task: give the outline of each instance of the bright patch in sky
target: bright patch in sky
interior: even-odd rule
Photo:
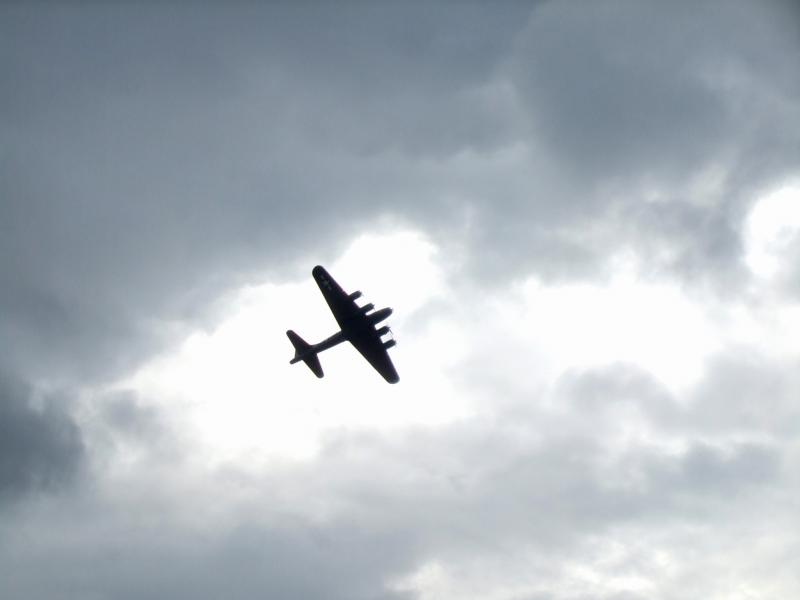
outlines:
[[[751,212],[746,224],[745,237],[747,247],[745,261],[754,274],[765,279],[775,277],[786,262],[785,253],[800,231],[800,184],[795,183],[783,186],[759,200]]]
[[[339,329],[311,275],[311,266],[300,282],[279,285],[269,284],[245,288],[235,295],[229,316],[211,333],[198,332],[190,336],[175,353],[154,361],[122,385],[138,390],[141,397],[167,399],[192,425],[209,461],[242,459],[251,462],[273,456],[300,458],[313,456],[325,431],[346,427],[393,427],[410,423],[437,423],[465,413],[438,366],[440,349],[452,347],[446,329],[422,331],[427,340],[405,330],[391,353],[403,381],[400,385],[390,387],[348,343],[320,354],[326,377],[320,382],[302,364],[288,365],[294,351],[284,332],[291,327],[312,344],[322,340]],[[403,232],[357,238],[340,259],[326,266],[348,293],[360,289],[364,294],[358,303],[373,302],[377,308],[390,305],[396,311],[387,322],[401,329],[420,308],[443,294],[444,279],[435,260],[436,248],[419,234]]]
[[[229,315],[212,333],[196,332],[172,353],[152,362],[120,386],[137,390],[142,398],[160,398],[177,419],[192,424],[200,458],[215,463],[231,460],[256,465],[271,457],[308,458],[316,455],[327,432],[363,428],[395,428],[413,424],[434,426],[481,411],[492,411],[503,398],[481,399],[457,386],[464,368],[476,376],[487,373],[515,388],[550,384],[566,370],[622,362],[640,365],[676,392],[695,382],[702,372],[705,359],[719,349],[725,338],[721,330],[738,331],[741,319],[715,321],[674,284],[642,282],[628,264],[608,283],[543,286],[536,278],[510,290],[467,291],[447,279],[441,251],[420,233],[402,232],[358,237],[341,257],[327,265],[345,290],[365,292],[359,302],[374,302],[377,308],[391,305],[396,311],[389,321],[398,333],[398,346],[390,351],[402,380],[397,386],[387,385],[347,343],[320,355],[326,378],[320,382],[301,364],[289,366],[293,351],[284,331],[291,327],[312,344],[337,330],[332,314],[309,274],[297,282],[251,286],[234,294]]]
[[[284,331],[291,327],[312,344],[337,331],[336,323],[309,273],[297,282],[251,286],[234,293],[229,314],[214,331],[193,333],[176,351],[152,362],[119,387],[137,389],[141,398],[160,398],[181,422],[191,422],[201,457],[211,462],[234,460],[256,465],[269,457],[310,458],[318,452],[327,432],[361,428],[380,429],[417,425],[434,426],[479,412],[493,411],[504,398],[485,399],[459,387],[459,373],[468,368],[473,380],[485,376],[498,385],[519,389],[543,389],[569,369],[602,366],[618,362],[635,364],[651,373],[676,394],[694,384],[702,374],[706,359],[725,345],[764,337],[766,325],[754,322],[749,311],[734,303],[718,309],[690,298],[673,282],[645,282],[637,276],[635,261],[617,265],[616,274],[609,282],[545,285],[535,278],[508,289],[464,289],[457,280],[448,280],[443,251],[420,233],[406,231],[359,237],[337,260],[324,263],[348,293],[360,289],[365,294],[359,301],[396,309],[389,321],[397,333],[398,345],[391,352],[402,381],[389,387],[347,343],[320,355],[326,378],[319,382],[302,364],[288,365],[293,352]],[[797,188],[785,188],[761,201],[748,222],[754,247],[772,249],[800,226],[800,212],[794,210]]]
[[[637,364],[651,372],[665,383],[679,388],[692,382],[701,374],[703,359],[715,349],[715,335],[703,312],[673,285],[641,282],[622,276],[606,286],[584,284],[546,287],[534,281],[527,282],[523,291],[525,311],[520,320],[526,330],[533,332],[548,345],[543,350],[559,370],[574,366],[593,366],[615,361]]]

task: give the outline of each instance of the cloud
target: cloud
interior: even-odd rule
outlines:
[[[692,175],[699,166],[727,159],[738,147],[752,153],[751,139],[761,151],[770,151],[769,145],[781,134],[780,122],[766,110],[775,96],[788,99],[800,83],[796,75],[789,75],[788,66],[798,51],[788,22],[781,22],[781,14],[769,5],[755,10],[747,2],[724,6],[711,2],[699,6],[620,2],[611,7],[583,8],[565,3],[545,3],[534,13],[514,61],[514,79],[530,108],[535,131],[548,148],[561,154],[574,174],[590,181],[620,177],[625,181],[638,182],[650,177],[662,184]],[[765,119],[757,123],[742,122],[742,107],[759,108]]]
[[[796,434],[798,414],[798,408],[792,398],[796,395],[800,382],[795,375],[796,360],[774,360],[752,353],[732,354],[718,357],[709,364],[704,380],[698,386],[686,426],[701,426],[709,430],[735,435],[766,436],[777,439],[786,439]]]
[[[541,5],[532,13],[527,29],[517,37],[502,73],[515,91],[528,153],[514,171],[526,184],[498,187],[491,202],[479,203],[482,236],[476,239],[478,261],[488,272],[534,270],[550,278],[584,278],[602,271],[609,257],[633,247],[654,274],[709,280],[725,289],[745,278],[739,265],[740,221],[766,183],[791,176],[797,165],[797,130],[783,125],[795,120],[798,77],[786,69],[799,52],[788,21],[771,4],[754,11],[748,3],[659,6],[648,3],[617,2],[611,7],[587,7],[555,2]],[[503,259],[513,253],[517,258],[512,262]]]
[[[121,371],[173,334],[172,325],[202,318],[207,305],[225,289],[263,272],[287,274],[289,268],[388,211],[415,215],[413,208],[431,200],[431,193],[413,201],[426,184],[408,176],[409,159],[381,158],[378,140],[429,149],[430,128],[420,121],[412,128],[397,119],[434,121],[450,111],[451,90],[478,85],[505,44],[504,30],[514,26],[513,15],[468,8],[457,16],[431,8],[416,27],[399,26],[413,15],[380,10],[342,14],[321,10],[245,7],[229,13],[206,7],[190,18],[179,11],[146,9],[134,15],[125,7],[8,7],[5,65],[11,97],[1,126],[9,142],[3,163],[4,228],[2,273],[14,285],[3,286],[4,331],[16,340],[11,361],[34,376],[94,378]],[[491,103],[466,91],[458,126],[479,127],[482,132],[449,133],[457,147],[493,132]],[[454,17],[459,21],[480,18],[482,26],[473,33],[449,34]],[[400,138],[415,130],[427,137],[403,142]],[[480,62],[463,52],[478,43]],[[408,34],[415,31],[420,43],[409,45]],[[365,149],[379,154],[378,160],[364,157]],[[366,51],[380,38],[379,52]],[[397,94],[398,89],[409,90],[410,99]]]
[[[36,397],[31,389],[5,371],[0,374],[0,500],[15,499],[26,493],[58,489],[74,481],[84,461],[84,448],[80,431],[65,409],[66,399],[55,396]]]
[[[5,7],[4,70],[8,90],[4,118],[2,278],[3,333],[15,341],[9,360],[29,375],[74,380],[119,374],[196,321],[216,319],[208,305],[226,289],[268,274],[284,278],[313,253],[334,253],[344,240],[387,213],[463,248],[469,275],[495,283],[533,270],[550,279],[594,278],[616,253],[632,246],[660,271],[701,278],[737,280],[738,222],[754,188],[792,167],[797,134],[789,127],[798,80],[790,66],[798,48],[771,10],[742,4],[729,12],[712,3],[696,9],[627,4],[577,11],[567,3],[543,3],[488,10],[483,7],[345,10],[299,7],[241,7],[230,12],[207,6],[189,16],[178,9],[110,7]],[[684,180],[702,179],[709,168],[722,174],[707,206],[686,208]],[[641,200],[654,193],[664,201],[652,208]]]
[[[44,598],[52,585],[77,597],[91,593],[119,597],[146,594],[212,598],[222,593],[347,598],[429,598],[440,590],[455,598],[476,590],[507,597],[576,598],[598,585],[597,598],[649,592],[660,598],[677,598],[687,582],[708,587],[711,598],[737,586],[757,586],[776,577],[784,590],[792,590],[794,536],[777,537],[771,523],[792,518],[792,476],[784,467],[793,446],[779,437],[742,442],[715,423],[693,420],[700,428],[679,425],[698,406],[724,395],[725,377],[712,377],[690,403],[673,398],[646,371],[619,364],[567,375],[551,396],[530,396],[527,391],[493,411],[445,424],[378,432],[364,428],[340,428],[327,432],[321,451],[312,460],[274,461],[255,468],[234,462],[211,466],[187,453],[167,455],[145,451],[135,463],[123,452],[97,468],[94,488],[56,495],[15,515],[16,525],[0,546],[1,565],[14,577],[4,578],[8,597]],[[715,573],[740,568],[734,582],[724,577],[715,585],[695,572],[700,563]],[[750,536],[751,553],[724,552],[741,534]],[[61,551],[26,534],[44,530],[61,540]],[[763,573],[747,569],[753,561],[773,560]],[[792,388],[780,385],[774,395],[789,400]],[[769,518],[756,508],[765,500],[773,503]],[[152,446],[150,436],[140,439],[144,449]],[[113,422],[142,422],[128,417]],[[728,398],[732,410],[740,401]],[[43,564],[50,576],[40,577]]]
[[[0,136],[0,336],[6,373],[0,377],[0,494],[16,500],[0,513],[0,595],[7,598],[184,596],[257,595],[293,598],[684,598],[687,588],[706,598],[797,596],[796,366],[794,238],[758,246],[778,264],[774,282],[751,268],[750,218],[766,193],[791,181],[798,165],[798,47],[792,9],[764,3],[617,3],[577,7],[568,1],[504,5],[327,7],[310,5],[213,7],[4,5],[0,10]],[[402,297],[411,307],[396,355],[408,359],[394,397],[368,383],[340,403],[334,397],[353,385],[346,362],[330,358],[343,377],[322,382],[273,377],[278,362],[285,367],[282,311],[263,329],[232,317],[243,289],[293,290],[316,262],[333,263],[360,235],[403,229],[436,247],[436,269],[419,269],[412,253],[395,252],[394,284],[425,289]],[[207,352],[202,374],[171,382],[152,365],[177,363],[191,343]],[[257,452],[301,437],[312,450],[289,458]],[[237,452],[221,453],[198,422],[238,443]],[[144,372],[162,378],[150,391],[132,384]],[[249,363],[237,359],[242,339],[251,341]]]

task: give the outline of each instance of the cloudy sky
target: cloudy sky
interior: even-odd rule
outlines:
[[[502,3],[204,4],[3,3],[0,14],[0,595],[5,600],[83,599],[526,600],[747,600],[800,598],[800,12],[790,1],[555,1]],[[399,385],[389,386],[349,347],[323,353],[325,380],[288,361],[293,351],[283,332],[291,327],[313,342],[333,333],[335,323],[309,274],[314,264],[324,264],[347,291],[363,290],[365,301],[392,306]]]

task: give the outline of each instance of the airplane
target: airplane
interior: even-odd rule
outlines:
[[[391,360],[387,350],[397,344],[394,339],[383,341],[382,336],[391,332],[388,326],[377,327],[378,323],[392,315],[392,308],[384,308],[371,313],[375,306],[370,303],[360,307],[354,301],[363,294],[358,290],[348,295],[322,266],[313,267],[312,274],[340,327],[340,331],[317,344],[309,344],[291,329],[285,332],[296,350],[295,356],[290,360],[290,365],[303,361],[319,379],[324,375],[318,356],[319,353],[346,341],[350,342],[387,382],[393,384],[399,382],[399,377]]]

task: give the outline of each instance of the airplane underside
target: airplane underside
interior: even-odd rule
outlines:
[[[318,378],[325,377],[318,354],[345,341],[350,342],[355,348],[388,383],[396,383],[400,379],[386,350],[396,345],[395,339],[382,340],[382,336],[392,333],[388,326],[378,327],[378,324],[388,318],[392,313],[392,308],[385,308],[372,312],[375,306],[370,303],[359,307],[354,301],[362,295],[359,290],[348,295],[326,271],[323,267],[317,266],[312,270],[312,274],[341,329],[330,337],[316,344],[309,344],[291,329],[286,332],[295,350],[295,355],[290,361],[290,365],[303,361]]]

